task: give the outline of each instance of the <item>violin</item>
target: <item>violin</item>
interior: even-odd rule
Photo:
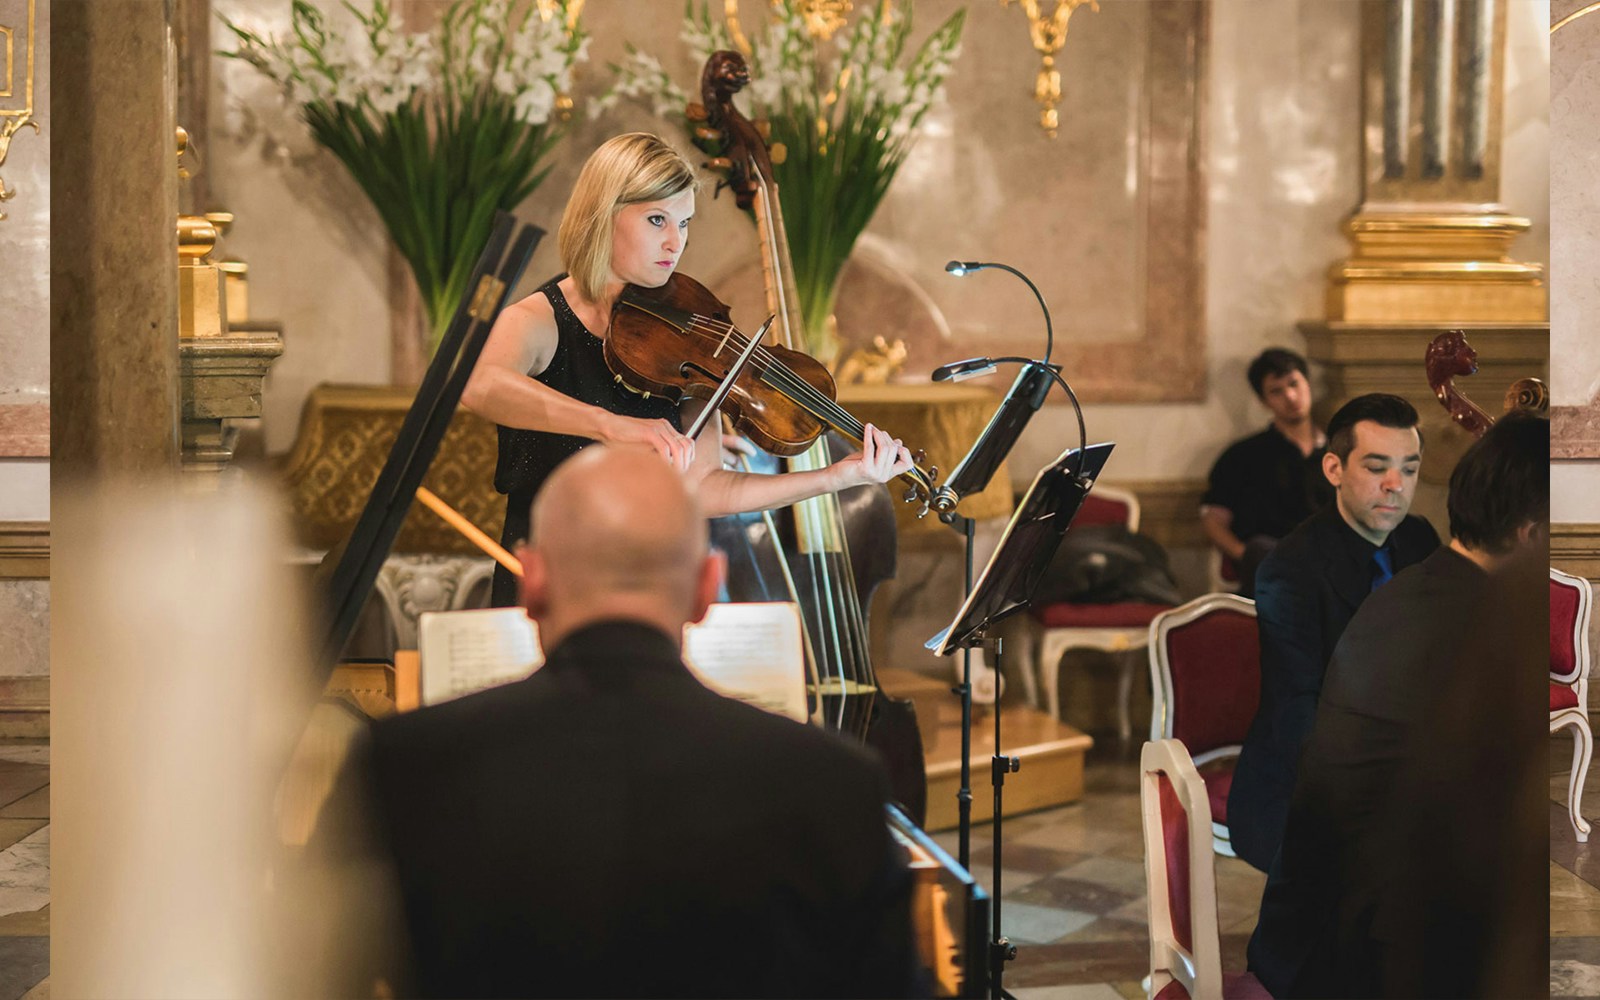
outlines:
[[[750,340],[730,321],[728,307],[696,280],[675,272],[659,289],[627,285],[615,303],[603,357],[618,380],[635,391],[678,399],[710,399]],[[837,391],[833,378],[822,364],[801,351],[778,345],[762,345],[744,368],[721,405],[736,430],[768,453],[788,458],[805,452],[824,433],[833,429],[860,444],[866,435],[864,425],[836,402]],[[916,464],[901,476],[909,485],[903,499],[920,501],[926,514],[938,469],[928,472]]]

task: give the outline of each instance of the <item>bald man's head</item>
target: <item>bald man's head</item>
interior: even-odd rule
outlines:
[[[545,483],[532,508],[530,548],[525,555],[524,604],[537,620],[557,624],[638,610],[637,617],[676,618],[676,628],[703,615],[708,562],[715,562],[711,592],[715,591],[721,563],[708,558],[708,527],[682,476],[651,450],[618,448],[596,445],[585,449],[558,467]]]

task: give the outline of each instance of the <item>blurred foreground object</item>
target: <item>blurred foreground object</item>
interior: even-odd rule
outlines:
[[[284,559],[287,543],[281,510],[263,487],[249,482],[200,496],[171,480],[155,485],[115,483],[56,493],[59,572],[51,594],[57,718],[54,779],[53,990],[58,996],[282,996],[268,953],[273,853],[271,799],[313,696],[304,614]]]

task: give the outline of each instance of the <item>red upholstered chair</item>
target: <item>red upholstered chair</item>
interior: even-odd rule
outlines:
[[[1590,668],[1588,635],[1592,604],[1592,589],[1589,580],[1551,568],[1550,573],[1550,732],[1569,725],[1573,729],[1574,751],[1568,798],[1569,815],[1578,842],[1586,842],[1591,825],[1580,814],[1580,800],[1592,753],[1593,738],[1587,711],[1587,679]]]
[[[1034,670],[1043,683],[1047,710],[1053,719],[1060,716],[1058,663],[1069,648],[1090,647],[1117,654],[1141,648],[1147,640],[1149,622],[1158,614],[1169,609],[1171,605],[1131,602],[1100,604],[1061,602],[1032,607],[1029,612],[1030,638],[1034,656]],[[1096,484],[1071,524],[1075,528],[1108,524],[1125,526],[1129,531],[1138,531],[1140,512],[1137,496],[1129,492]],[[1123,666],[1119,678],[1118,701],[1119,734],[1126,740],[1132,736],[1130,701],[1137,663],[1130,658]]]
[[[1253,973],[1224,974],[1221,963],[1213,857],[1207,843],[1210,823],[1206,788],[1182,742],[1165,739],[1144,743],[1141,759],[1141,793],[1151,950],[1149,995],[1157,1000],[1233,998],[1270,998]]]
[[[1177,739],[1189,750],[1205,784],[1212,818],[1213,846],[1219,855],[1234,856],[1227,824],[1227,802],[1235,763],[1258,706],[1260,682],[1259,641],[1254,602],[1231,594],[1208,594],[1157,616],[1149,626],[1149,659],[1153,698],[1150,739]]]

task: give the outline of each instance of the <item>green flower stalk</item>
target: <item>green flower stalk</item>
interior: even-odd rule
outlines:
[[[772,143],[786,146],[787,157],[774,167],[804,321],[807,350],[827,361],[836,349],[827,330],[843,266],[895,177],[931,104],[939,95],[959,51],[965,11],[958,10],[913,50],[908,44],[912,29],[909,0],[896,4],[883,0],[860,15],[841,37],[826,40],[811,32],[797,0],[775,0],[762,35],[751,40],[748,116],[770,121]],[[595,114],[624,97],[652,102],[658,110],[674,106],[693,137],[692,126],[680,112],[691,98],[668,77],[656,59],[630,46],[624,63],[613,65],[614,87],[590,108]],[[712,18],[708,3],[689,0],[681,37],[701,65],[713,50],[735,48],[726,25]]]
[[[435,350],[466,290],[471,271],[489,236],[494,212],[514,209],[534,191],[548,173],[547,156],[562,137],[574,66],[586,58],[587,39],[576,17],[583,0],[540,0],[516,17],[512,0],[455,0],[430,33],[405,33],[397,28],[389,0],[376,0],[368,13],[343,0],[360,30],[347,35],[330,27],[322,11],[305,0],[293,0],[290,35],[268,38],[222,18],[239,47],[219,54],[249,62],[283,89],[286,101],[297,106],[315,141],[334,154],[366,193],[414,275],[431,326],[430,353]]]

